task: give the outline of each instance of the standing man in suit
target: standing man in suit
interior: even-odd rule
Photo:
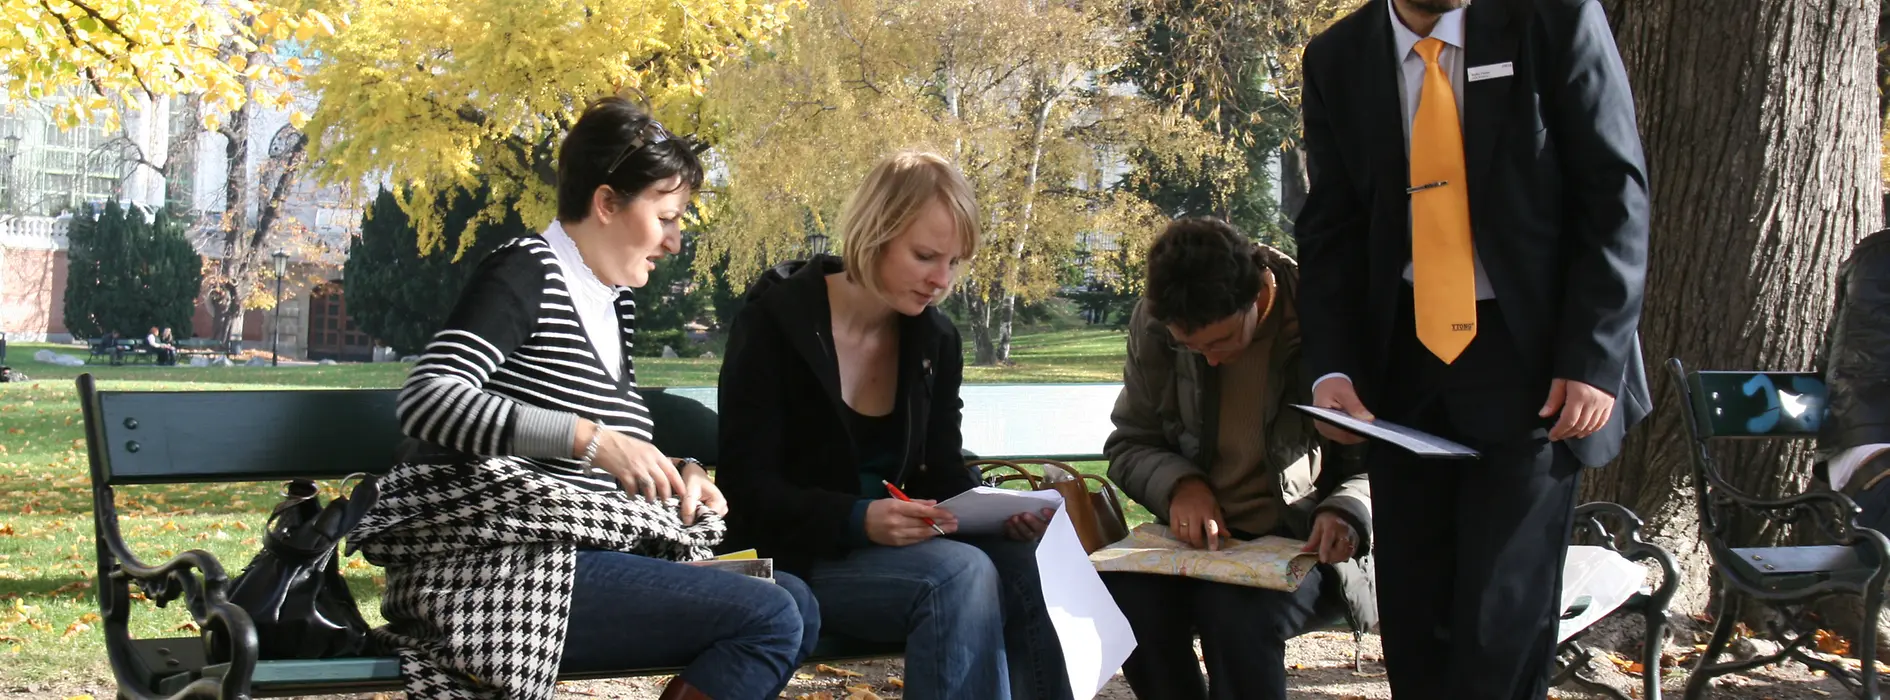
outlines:
[[[1302,258],[1302,324],[1315,404],[1427,430],[1480,450],[1479,460],[1427,460],[1384,444],[1367,455],[1376,519],[1381,624],[1392,691],[1399,700],[1543,698],[1556,639],[1561,577],[1581,465],[1600,466],[1617,455],[1625,431],[1651,408],[1638,342],[1647,240],[1647,184],[1629,86],[1599,2],[1592,0],[1373,0],[1312,40],[1304,55],[1303,110],[1312,187],[1295,229]],[[1322,422],[1327,437],[1347,443],[1361,439]]]

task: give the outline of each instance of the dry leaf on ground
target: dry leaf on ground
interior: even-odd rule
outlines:
[[[1834,654],[1842,656],[1850,654],[1850,642],[1839,634],[1824,629],[1820,629],[1815,632],[1816,647],[1820,651],[1830,654]]]
[[[873,692],[869,686],[861,685],[852,685],[847,686],[848,694],[846,700],[883,700],[880,696]]]
[[[829,674],[849,678],[855,678],[864,676],[861,673],[824,664],[817,664],[815,668],[817,672]]]

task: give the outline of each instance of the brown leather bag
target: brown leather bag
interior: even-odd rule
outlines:
[[[998,460],[984,459],[967,462],[968,466],[977,468],[986,483],[996,486],[1015,481],[1024,481],[1034,490],[1054,490],[1063,496],[1066,511],[1086,552],[1091,553],[1126,537],[1128,530],[1120,498],[1114,486],[1101,476],[1085,474],[1062,462],[1040,459]],[[1025,469],[1025,465],[1040,466],[1046,476],[1038,476]],[[1101,488],[1090,492],[1085,483],[1094,480]]]

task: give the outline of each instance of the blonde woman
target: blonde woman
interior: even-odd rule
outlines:
[[[1049,518],[1023,515],[1010,522],[1008,537],[957,537],[954,517],[934,505],[977,484],[960,455],[962,341],[949,319],[932,305],[949,291],[959,266],[978,249],[977,209],[968,183],[950,163],[936,154],[905,152],[880,161],[854,194],[842,220],[843,255],[781,264],[754,282],[732,327],[720,381],[720,461],[718,479],[731,505],[729,547],[756,547],[784,570],[803,576],[819,603],[824,631],[861,640],[906,643],[905,696],[910,700],[941,698],[1067,698],[1071,693],[1035,571],[1034,548]],[[911,496],[911,503],[889,497],[889,482]]]

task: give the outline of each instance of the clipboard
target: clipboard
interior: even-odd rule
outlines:
[[[1479,452],[1461,444],[1414,429],[1382,420],[1364,421],[1356,419],[1343,411],[1298,404],[1289,404],[1294,408],[1309,414],[1314,418],[1372,439],[1388,443],[1423,457],[1445,459],[1475,459],[1481,457]]]

